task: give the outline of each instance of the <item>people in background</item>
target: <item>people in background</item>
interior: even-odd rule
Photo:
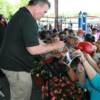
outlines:
[[[97,29],[96,28],[92,28],[92,34],[95,38],[95,43],[98,39],[97,32]]]
[[[3,40],[3,39],[6,27],[7,27],[7,22],[5,18],[1,13],[0,16],[0,48]]]

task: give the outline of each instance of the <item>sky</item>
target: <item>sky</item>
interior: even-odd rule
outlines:
[[[13,5],[15,5],[21,1],[19,0],[9,0],[9,2]]]
[[[66,15],[66,14],[74,16],[72,15],[77,14],[81,11],[84,12],[86,12],[90,15],[95,15],[93,16],[97,15],[100,15],[100,5],[99,0],[59,0],[59,14],[62,15]],[[49,0],[51,3],[51,8],[49,12],[49,13],[53,13],[54,11],[54,0]]]
[[[90,15],[96,16],[94,15],[100,15],[100,5],[99,0],[58,0],[59,2],[59,15],[61,16],[65,15],[72,16],[77,15],[80,11],[85,12],[86,12]],[[51,3],[51,7],[47,14],[52,15],[53,14],[54,16],[54,0],[49,0]],[[21,1],[19,0],[9,0],[9,2],[13,3],[11,4],[15,4]]]

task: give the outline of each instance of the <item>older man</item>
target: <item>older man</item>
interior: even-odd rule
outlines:
[[[34,66],[35,56],[41,54],[49,52],[64,47],[64,43],[62,41],[58,41],[54,43],[50,44],[39,44],[38,37],[38,29],[37,20],[41,20],[39,19],[47,12],[50,7],[50,4],[48,0],[30,0],[27,6],[19,9],[11,19],[8,25],[5,35],[0,54],[0,67],[5,74],[8,79],[10,85],[11,99],[12,100],[30,100],[30,98],[32,87],[32,81],[30,72],[33,67],[34,69]],[[33,100],[37,100],[39,99],[35,99]]]

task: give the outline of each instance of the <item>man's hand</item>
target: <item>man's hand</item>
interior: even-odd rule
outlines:
[[[63,49],[65,45],[66,44],[62,41],[59,41],[52,43],[53,48],[54,46],[54,50],[56,50]]]

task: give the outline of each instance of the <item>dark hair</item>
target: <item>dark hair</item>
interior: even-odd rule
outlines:
[[[0,20],[4,17],[2,16],[4,15],[0,14]]]
[[[44,30],[40,32],[39,35],[41,40],[44,40],[42,41],[46,43],[50,43],[54,42],[55,37],[58,36],[58,33],[55,32],[45,31]]]
[[[47,0],[30,0],[28,4],[29,5],[36,5],[40,3],[42,4],[46,4],[44,3],[48,4],[48,5],[50,9],[50,2]]]
[[[92,28],[92,31],[97,31],[97,29],[96,28]]]
[[[7,26],[7,22],[4,16],[2,15],[4,14],[0,14],[0,26],[6,27]],[[2,21],[2,19],[3,19],[3,20]]]
[[[95,42],[95,37],[90,34],[86,34],[84,38],[86,40],[84,41]]]
[[[64,31],[68,31],[68,28],[64,28]]]

